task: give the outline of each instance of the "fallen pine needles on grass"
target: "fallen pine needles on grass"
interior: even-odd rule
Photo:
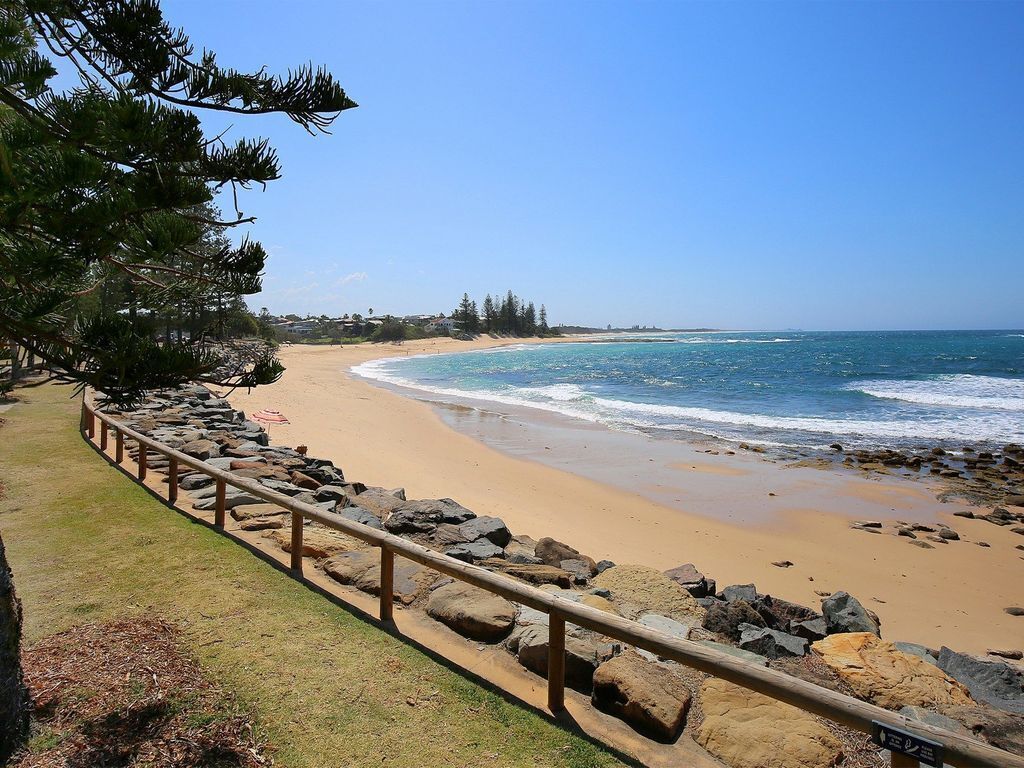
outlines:
[[[183,651],[174,626],[159,619],[147,617],[81,625],[38,642],[23,654],[24,670],[32,701],[33,735],[25,751],[12,761],[12,768],[74,768],[89,766],[144,766],[156,768],[182,768],[195,766],[261,768],[274,764],[248,713],[242,712],[231,695],[207,680],[198,664]]]

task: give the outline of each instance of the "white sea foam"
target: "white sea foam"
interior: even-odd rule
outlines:
[[[881,380],[863,381],[848,385],[847,389],[863,392],[874,397],[936,407],[955,408],[997,409],[1007,411],[1024,411],[1024,380],[999,377],[959,374],[939,376],[924,380]]]
[[[818,437],[817,442],[830,435],[868,440],[897,441],[912,439],[926,441],[957,440],[1010,442],[1024,440],[1024,424],[1016,417],[1009,418],[1004,410],[1024,410],[1024,399],[1012,409],[1001,408],[991,412],[977,410],[925,418],[898,418],[871,420],[853,418],[788,416],[745,413],[696,407],[626,401],[599,396],[575,384],[563,383],[537,387],[511,387],[501,390],[470,390],[426,384],[409,379],[397,373],[403,358],[373,361],[354,367],[353,372],[365,377],[447,398],[478,400],[548,411],[621,429],[696,432],[720,438],[771,441],[770,434],[798,433]],[[989,377],[961,376],[954,379],[992,379],[996,382],[1015,382],[1024,398],[1024,382]],[[960,387],[974,387],[974,398],[984,383],[959,381]],[[984,407],[992,408],[990,395]],[[1005,397],[1004,391],[1001,401],[1019,399]],[[883,382],[904,385],[909,382]]]

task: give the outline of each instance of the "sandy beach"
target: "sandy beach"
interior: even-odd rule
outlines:
[[[647,564],[664,570],[690,561],[720,585],[754,582],[762,592],[816,607],[824,593],[846,589],[881,617],[883,637],[970,652],[1024,645],[1024,618],[1007,615],[1003,608],[1024,604],[1024,552],[1015,548],[1024,537],[984,521],[952,516],[962,505],[936,502],[934,492],[924,483],[781,465],[754,455],[707,454],[705,446],[614,433],[601,427],[511,413],[496,416],[486,408],[444,408],[350,375],[350,367],[380,357],[464,351],[523,341],[482,339],[470,342],[434,339],[397,345],[286,346],[279,355],[288,370],[277,384],[230,395],[232,404],[249,412],[266,407],[282,411],[291,423],[270,428],[273,443],[308,446],[311,454],[332,458],[349,479],[386,487],[403,486],[410,498],[452,497],[478,513],[502,517],[514,533],[560,539],[597,559]],[[944,522],[960,534],[961,540],[927,549],[910,546],[910,539],[850,529],[853,520]],[[789,560],[791,568],[772,565]]]

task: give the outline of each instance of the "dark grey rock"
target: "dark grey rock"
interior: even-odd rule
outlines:
[[[839,591],[822,601],[822,610],[826,622],[828,634],[851,632],[870,632],[880,637],[879,627],[859,601],[844,591]]]
[[[379,517],[367,510],[357,506],[351,506],[347,507],[336,507],[336,512],[339,516],[376,529],[382,529],[383,525]]]
[[[989,661],[958,653],[944,646],[939,650],[938,667],[966,687],[974,699],[1006,712],[1017,714],[1024,714],[1024,673],[1006,663],[999,661]]]
[[[708,609],[702,625],[707,630],[726,636],[733,640],[739,640],[741,632],[739,628],[741,624],[748,624],[758,627],[764,627],[765,623],[762,617],[750,604],[745,601],[737,599],[729,603],[720,603],[714,604]]]
[[[791,621],[790,626],[790,634],[803,639],[813,642],[824,638],[827,634],[827,624],[823,617],[801,621]]]
[[[736,601],[743,601],[748,604],[753,604],[758,597],[755,585],[750,584],[744,585],[733,585],[725,587],[720,596],[724,600],[729,603]]]
[[[445,555],[470,563],[490,558],[502,558],[505,550],[485,539],[480,539],[467,543],[454,545],[444,550]]]
[[[323,485],[315,490],[314,495],[317,501],[330,501],[343,502],[340,506],[345,506],[349,501],[349,494],[343,487],[334,485]]]
[[[898,641],[893,644],[901,652],[916,656],[934,665],[937,665],[937,657],[928,647],[915,643]]]
[[[601,560],[596,563],[595,567],[598,574],[602,573],[610,568],[615,567],[615,562],[608,560]]]
[[[773,659],[788,657],[799,657],[806,654],[808,643],[806,639],[771,629],[758,627],[748,624],[741,624],[739,628],[741,632],[739,643],[741,649]]]
[[[212,477],[196,472],[180,479],[179,482],[179,489],[186,491],[192,491],[212,485],[214,481]]]
[[[475,518],[463,523],[459,527],[471,542],[484,537],[493,544],[502,548],[510,542],[512,537],[511,533],[503,521],[499,518],[484,516]]]

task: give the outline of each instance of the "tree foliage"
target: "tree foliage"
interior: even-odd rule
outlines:
[[[457,321],[460,329],[470,333],[478,332],[507,334],[518,336],[539,336],[550,335],[553,331],[548,327],[546,308],[541,306],[539,317],[534,303],[525,301],[509,290],[505,296],[496,301],[490,294],[485,295],[482,305],[482,314],[478,309],[476,302],[471,300],[465,292],[458,307],[452,312],[452,318]]]
[[[132,402],[147,389],[197,380],[246,387],[274,380],[283,369],[269,353],[225,380],[212,376],[222,361],[208,348],[209,325],[184,338],[159,340],[139,323],[139,310],[169,314],[200,298],[227,301],[259,291],[266,253],[259,243],[246,239],[234,247],[226,236],[230,228],[253,221],[238,209],[238,192],[280,177],[278,158],[266,139],[241,138],[233,143],[205,134],[197,113],[206,110],[243,114],[283,113],[312,134],[325,130],[341,111],[356,106],[328,72],[305,65],[283,77],[223,68],[210,50],[197,54],[187,35],[164,21],[157,0],[1,0],[0,5],[0,334],[42,356],[68,379],[97,387],[116,403]],[[56,69],[51,58],[78,74],[78,85],[62,93],[51,88]],[[218,192],[230,193],[233,212],[225,218],[210,203]]]

